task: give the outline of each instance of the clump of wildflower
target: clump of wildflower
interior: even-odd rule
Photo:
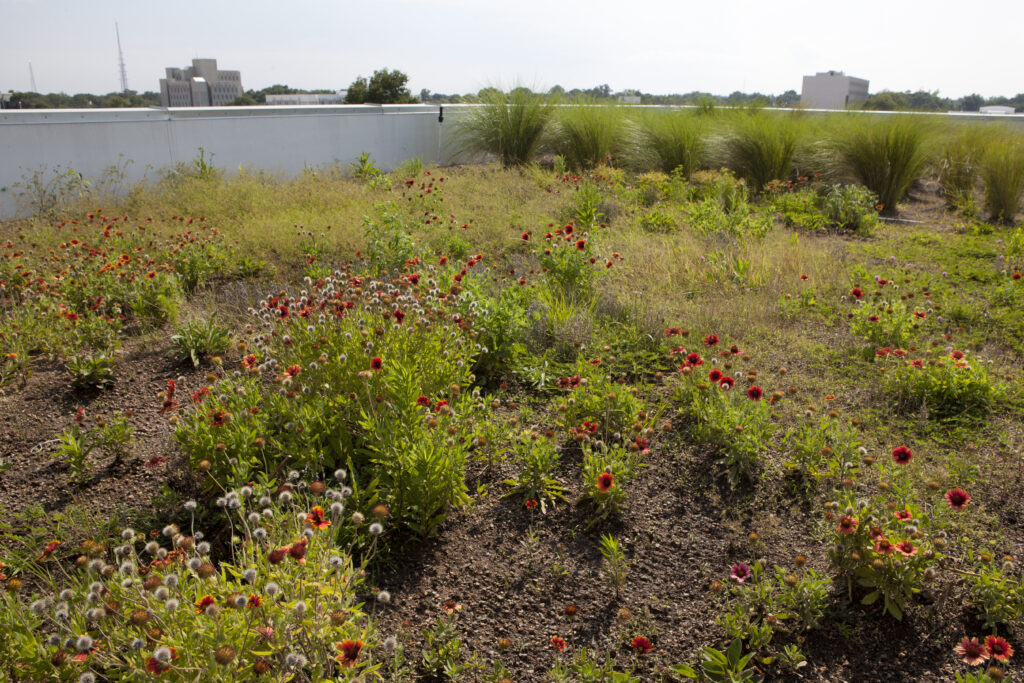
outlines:
[[[631,642],[631,647],[640,655],[647,655],[653,648],[651,642],[645,637],[641,635],[637,635]]]

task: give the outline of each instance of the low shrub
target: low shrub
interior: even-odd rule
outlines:
[[[1002,393],[998,385],[994,383],[980,361],[970,358],[966,352],[955,350],[946,355],[938,356],[919,353],[901,353],[897,350],[882,349],[878,352],[883,374],[881,388],[897,410],[904,412],[925,412],[929,418],[940,420],[983,417],[993,410]]]

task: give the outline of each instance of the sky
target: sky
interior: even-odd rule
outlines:
[[[216,58],[221,69],[240,70],[245,89],[258,89],[277,83],[305,89],[345,89],[357,76],[369,76],[379,68],[399,69],[408,75],[410,92],[468,93],[488,86],[581,89],[607,84],[615,91],[634,89],[656,94],[702,91],[725,95],[735,91],[775,94],[801,89],[802,76],[832,69],[870,80],[870,90],[929,90],[953,98],[976,92],[986,97],[1024,92],[1024,45],[1020,38],[1024,7],[1021,1],[863,0],[859,2],[768,0],[590,0],[505,0],[244,0],[166,0],[0,0],[0,90],[30,90],[29,62],[40,92],[109,93],[120,89],[115,23],[119,24],[130,89],[157,91],[166,66],[186,67],[194,57]]]

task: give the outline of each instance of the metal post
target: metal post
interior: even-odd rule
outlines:
[[[443,105],[439,107],[438,124],[439,122],[438,147],[438,151],[437,162],[438,166],[441,166],[442,150],[443,121],[444,120],[443,111]]]

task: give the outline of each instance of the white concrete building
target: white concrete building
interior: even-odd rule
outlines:
[[[240,78],[240,72],[219,70],[215,59],[193,59],[191,68],[166,68],[166,78],[160,79],[161,103],[163,107],[224,106],[244,94]]]
[[[868,80],[847,76],[841,71],[817,72],[814,76],[804,76],[800,102],[803,107],[813,109],[846,109],[855,108],[864,103],[868,96]]]
[[[990,115],[1007,115],[1016,113],[1014,107],[998,105],[981,106],[978,113]]]
[[[341,90],[334,93],[319,93],[271,94],[266,95],[266,105],[271,106],[306,105],[306,106],[317,105],[343,104],[347,91]]]

